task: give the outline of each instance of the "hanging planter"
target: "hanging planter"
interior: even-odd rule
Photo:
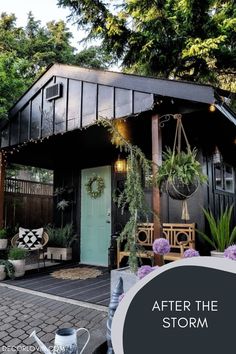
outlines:
[[[163,162],[161,166],[159,166],[156,178],[157,185],[163,190],[165,190],[172,199],[184,201],[183,208],[182,218],[187,220],[189,218],[186,201],[189,198],[195,193],[200,185],[207,181],[207,177],[202,172],[201,165],[197,159],[197,151],[195,148],[191,149],[184,129],[182,124],[181,115],[176,115],[173,117],[177,120],[173,151],[169,147],[163,154]],[[181,140],[182,134],[185,140],[186,150],[182,151],[182,145]]]
[[[167,179],[165,187],[168,194],[172,199],[179,200],[184,200],[189,198],[197,191],[199,184],[198,180],[196,180],[190,183],[183,183],[180,179],[176,177],[172,181]]]
[[[188,151],[174,151],[174,152],[169,149],[163,153],[163,164],[159,167],[156,181],[159,187],[163,190],[165,190],[172,199],[181,200],[187,199],[193,195],[196,191],[200,185],[206,182],[207,178],[202,172],[200,163],[196,160],[197,150],[195,149],[191,150],[189,147]]]

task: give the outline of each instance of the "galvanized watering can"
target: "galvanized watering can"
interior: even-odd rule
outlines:
[[[31,333],[30,337],[33,337],[39,346],[41,350],[44,354],[82,354],[88,343],[90,339],[90,335],[89,331],[85,328],[74,329],[72,328],[63,328],[56,331],[53,352],[51,352],[37,336],[35,330]],[[77,333],[82,330],[87,332],[88,337],[85,344],[80,352],[78,351],[77,338]]]

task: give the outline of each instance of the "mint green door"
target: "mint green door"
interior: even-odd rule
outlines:
[[[108,248],[110,244],[111,230],[111,166],[103,166],[101,167],[91,168],[82,170],[81,175],[81,253],[80,262],[86,264],[105,266],[108,266]],[[103,178],[105,185],[105,187],[101,196],[95,199],[90,196],[87,191],[85,186],[89,179],[95,175]],[[93,190],[96,190],[96,181],[93,185]]]

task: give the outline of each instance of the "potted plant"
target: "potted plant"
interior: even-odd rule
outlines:
[[[233,244],[233,243],[236,238],[236,226],[232,228],[231,225],[231,220],[233,208],[233,204],[230,207],[226,206],[225,210],[222,209],[218,219],[215,218],[211,210],[207,210],[203,208],[203,211],[207,221],[208,221],[210,231],[210,235],[208,235],[202,231],[198,230],[197,231],[201,237],[213,247],[214,251],[210,251],[212,256],[222,257],[224,256],[224,252],[226,248]]]
[[[161,166],[159,166],[158,171],[156,175],[156,181],[159,188],[163,189],[165,188],[167,192],[172,199],[183,200],[190,197],[194,193],[198,187],[200,185],[207,181],[207,177],[202,173],[201,165],[196,158],[197,154],[197,150],[188,148],[187,151],[172,151],[169,147],[163,154],[163,162]]]
[[[6,260],[0,260],[0,281],[4,280],[6,277],[7,274],[12,280],[14,277],[15,270],[13,265],[10,261]]]
[[[9,263],[10,261],[14,267],[15,270],[14,275],[15,277],[19,277],[24,276],[25,272],[25,261],[28,251],[25,249],[20,248],[16,247],[12,247],[9,252],[8,259],[9,259]]]
[[[77,235],[75,235],[72,224],[66,224],[65,226],[60,228],[56,228],[49,226],[45,229],[49,237],[49,240],[47,250],[47,257],[48,259],[59,260],[71,260],[72,258],[72,250],[71,246],[72,242],[76,239]]]
[[[8,242],[7,235],[7,230],[5,229],[0,229],[0,250],[4,250],[7,249]]]

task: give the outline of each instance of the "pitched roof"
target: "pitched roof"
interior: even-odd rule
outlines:
[[[39,139],[43,137],[87,126],[93,123],[98,117],[119,118],[151,110],[157,97],[168,97],[201,104],[214,104],[219,111],[236,126],[236,116],[225,103],[220,94],[229,95],[229,93],[218,90],[212,86],[177,80],[162,79],[102,70],[97,70],[61,64],[50,65],[46,70],[21,97],[9,111],[9,119],[6,124],[0,126],[2,132],[1,145],[3,147],[19,144],[32,139]],[[62,97],[51,101],[47,101],[46,90],[55,83],[60,83],[63,88]]]

